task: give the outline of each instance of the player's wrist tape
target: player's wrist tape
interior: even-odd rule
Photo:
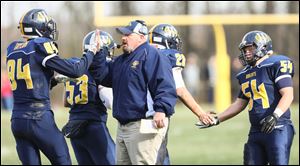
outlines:
[[[274,112],[278,117],[281,117],[284,112],[279,108],[277,107]]]

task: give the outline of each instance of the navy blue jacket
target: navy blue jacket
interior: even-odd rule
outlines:
[[[164,112],[168,118],[174,113],[174,108],[177,98],[174,80],[172,73],[172,68],[167,57],[161,55],[154,47],[150,46],[148,42],[146,42],[138,47],[131,54],[124,54],[119,56],[110,62],[106,62],[105,57],[107,53],[106,50],[102,50],[102,55],[97,54],[91,67],[95,69],[91,72],[97,84],[100,84],[108,87],[112,87],[114,100],[113,101],[113,116],[122,124],[146,118],[146,113],[149,109],[147,103],[147,91],[149,91],[153,100],[153,107],[155,112]]]

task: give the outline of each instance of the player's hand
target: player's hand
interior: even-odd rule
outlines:
[[[210,127],[218,125],[220,122],[217,116],[215,116],[213,120],[213,124],[207,124],[207,125],[203,123],[200,121],[195,124],[199,129],[209,128]]]
[[[96,54],[96,53],[100,51],[101,45],[100,34],[100,30],[96,29],[95,31],[95,35],[94,39],[90,44],[89,52],[90,51],[94,53],[95,56]]]
[[[260,121],[260,124],[262,124],[261,132],[269,134],[270,133],[274,130],[275,126],[276,125],[279,118],[274,112],[273,114],[268,116],[264,118]]]
[[[57,74],[54,78],[58,83],[64,83],[70,81],[78,82],[76,81],[79,81],[75,78],[70,78],[66,76],[61,74]]]

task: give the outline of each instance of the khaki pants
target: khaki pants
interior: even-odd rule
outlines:
[[[157,159],[158,151],[166,134],[168,126],[165,126],[160,132],[156,133],[140,133],[140,129],[141,121],[137,121],[135,122],[131,122],[125,125],[118,124],[116,143],[116,157],[117,165],[155,165]]]

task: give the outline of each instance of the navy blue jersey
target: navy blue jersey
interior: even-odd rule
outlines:
[[[82,77],[77,78],[78,82],[70,81],[66,82],[65,85],[65,99],[67,103],[71,107],[70,114],[70,120],[81,119],[100,121],[106,122],[107,118],[106,108],[103,104],[99,96],[98,88],[93,78],[89,73],[90,72],[86,72]]]
[[[278,104],[279,100],[281,99],[281,95],[279,92],[280,89],[286,87],[292,87],[292,78],[294,74],[294,68],[293,63],[288,57],[280,55],[274,55],[266,59],[258,65],[254,67],[248,66],[237,75],[237,78],[241,87],[239,98],[241,98],[249,101],[248,105],[249,111],[249,116],[252,127],[252,131],[260,130],[261,126],[259,123],[263,118],[273,113]],[[290,111],[289,109],[278,119],[278,125],[283,124],[290,123]]]
[[[93,59],[93,53],[89,52],[81,58],[81,61],[76,64],[70,61],[59,58],[58,54],[58,50],[54,42],[47,38],[40,37],[40,38],[33,39],[25,42],[23,41],[16,41],[10,44],[7,49],[7,70],[11,82],[14,98],[14,108],[12,118],[20,118],[31,119],[33,118],[32,111],[40,111],[51,110],[50,105],[49,93],[50,85],[50,80],[53,75],[53,70],[70,77],[79,77],[87,70]]]
[[[186,63],[186,60],[184,54],[183,55],[180,51],[173,49],[159,49],[160,53],[163,55],[167,56],[170,61],[172,68],[179,67],[184,68]]]

